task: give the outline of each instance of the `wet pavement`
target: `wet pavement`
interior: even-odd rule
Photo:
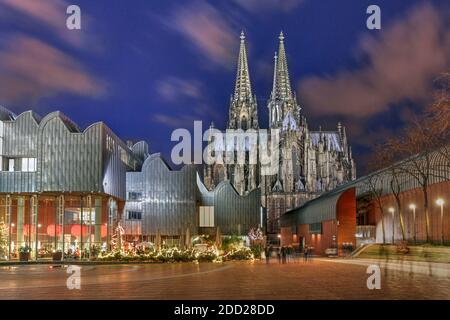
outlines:
[[[219,264],[207,263],[196,264],[192,263],[167,264],[93,265],[80,266],[80,289],[68,289],[66,282],[69,276],[66,267],[54,267],[47,265],[5,266],[0,267],[0,299],[284,299],[450,299],[450,279],[447,277],[381,268],[381,290],[371,290],[367,289],[367,265],[338,263],[321,259],[316,259],[305,263],[299,259],[286,264],[280,264],[274,260],[269,264],[262,262],[235,262]]]

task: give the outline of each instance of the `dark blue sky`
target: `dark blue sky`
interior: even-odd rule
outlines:
[[[43,115],[58,108],[83,127],[100,120],[104,121],[123,139],[148,140],[152,152],[163,152],[168,155],[174,143],[169,141],[172,130],[179,127],[193,128],[192,120],[203,120],[206,125],[213,121],[220,129],[226,126],[229,98],[233,90],[240,29],[244,30],[247,38],[252,88],[258,99],[260,123],[265,126],[267,122],[266,102],[271,88],[273,55],[277,48],[279,31],[284,30],[291,80],[311,127],[335,128],[337,120],[346,124],[359,168],[363,169],[371,145],[400,128],[428,101],[430,82],[438,73],[449,69],[449,10],[444,1],[374,1],[284,0],[170,1],[110,1],[102,0],[69,2],[80,6],[82,14],[82,30],[70,31],[65,28],[65,0],[0,0],[0,104],[18,113],[31,108]],[[366,9],[372,3],[381,7],[382,30],[373,31],[366,29]]]

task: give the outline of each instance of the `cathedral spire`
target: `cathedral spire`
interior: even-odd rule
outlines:
[[[247,99],[251,99],[252,93],[249,73],[248,62],[245,41],[245,35],[243,31],[241,31],[240,40],[240,47],[238,61],[237,74],[236,79],[234,99],[244,100]]]
[[[240,37],[240,47],[238,59],[236,81],[234,94],[232,96],[230,103],[228,129],[240,129],[247,130],[251,128],[256,130],[258,127],[258,121],[256,97],[252,95],[251,85],[249,71],[244,31],[242,31]]]
[[[276,74],[274,88],[275,88],[274,97],[281,100],[290,99],[292,98],[292,91],[290,83],[289,75],[288,71],[287,60],[284,43],[285,36],[281,30],[279,37],[279,46],[277,63],[276,70]]]
[[[273,83],[272,94],[272,98],[275,98],[276,91],[277,85],[277,63],[278,59],[277,52],[275,52],[274,57],[274,68]]]

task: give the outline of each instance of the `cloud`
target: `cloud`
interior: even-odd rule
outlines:
[[[171,108],[173,110],[167,112],[170,116],[163,114],[156,114],[153,118],[153,120],[172,128],[187,127],[192,126],[193,121],[202,121],[206,118],[215,119],[219,116],[213,107],[212,109],[212,104],[202,85],[199,81],[192,79],[184,79],[172,76],[160,81],[156,84],[156,89],[159,95],[171,105],[165,107]]]
[[[239,35],[236,30],[232,27],[232,23],[223,18],[223,14],[211,5],[206,2],[201,2],[197,1],[189,5],[178,6],[170,17],[164,20],[165,25],[185,37],[201,56],[216,64],[229,68],[235,59],[235,52],[234,48],[239,44]]]
[[[31,17],[54,28],[58,28],[65,25],[65,17],[67,5],[64,1],[60,0],[33,1],[27,0],[0,0],[0,6],[12,9],[16,11]]]
[[[199,81],[190,79],[188,80],[172,76],[158,82],[156,88],[158,93],[166,100],[170,101],[174,101],[185,98],[201,99],[203,95],[201,83]]]
[[[428,98],[432,79],[443,71],[448,70],[450,63],[450,34],[444,20],[444,14],[427,4],[413,8],[405,18],[380,31],[380,37],[366,36],[359,42],[359,49],[362,55],[361,60],[367,61],[358,69],[342,71],[330,77],[309,77],[300,82],[299,89],[303,102],[307,109],[316,116],[329,114],[348,116],[359,119],[365,119],[388,110],[393,105],[408,101],[421,101]]]
[[[154,115],[153,120],[166,126],[172,128],[184,128],[188,126],[188,125],[192,125],[194,120],[200,120],[190,115],[178,115],[176,116],[159,113]]]
[[[75,60],[61,51],[45,43],[33,38],[22,35],[18,35],[9,41],[7,47],[0,49],[0,98],[10,102],[28,102],[43,97],[52,96],[59,93],[66,93],[84,96],[99,96],[105,93],[104,85],[99,81],[87,73],[81,65]]]
[[[263,13],[269,12],[280,11],[285,13],[295,9],[305,1],[303,0],[232,0],[237,4],[246,10],[252,13],[258,13],[265,12]]]
[[[66,20],[68,16],[66,10],[70,3],[63,0],[49,0],[43,1],[21,0],[0,0],[0,11],[3,12],[2,19],[14,24],[19,24],[21,28],[26,28],[30,30],[35,30],[43,27],[52,34],[57,36],[61,40],[73,47],[80,48],[86,50],[99,50],[98,40],[95,42],[89,33],[76,30],[68,30],[66,26]],[[81,17],[82,25],[82,30],[86,30],[91,23],[92,19],[82,11]]]

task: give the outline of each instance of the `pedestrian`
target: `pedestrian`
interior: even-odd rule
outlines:
[[[304,262],[307,262],[308,258],[308,248],[306,245],[304,248],[304,253],[303,251],[304,257]]]
[[[277,255],[279,263],[280,265],[282,261],[280,260],[282,260],[281,253],[281,249],[279,246],[277,250]]]
[[[288,248],[288,262],[291,262],[293,253],[293,248],[294,247],[290,246]]]
[[[282,261],[283,264],[286,264],[287,250],[287,248],[286,247],[282,247],[281,249]]]
[[[269,264],[270,262],[271,247],[270,246],[266,246],[265,252],[266,264]]]

